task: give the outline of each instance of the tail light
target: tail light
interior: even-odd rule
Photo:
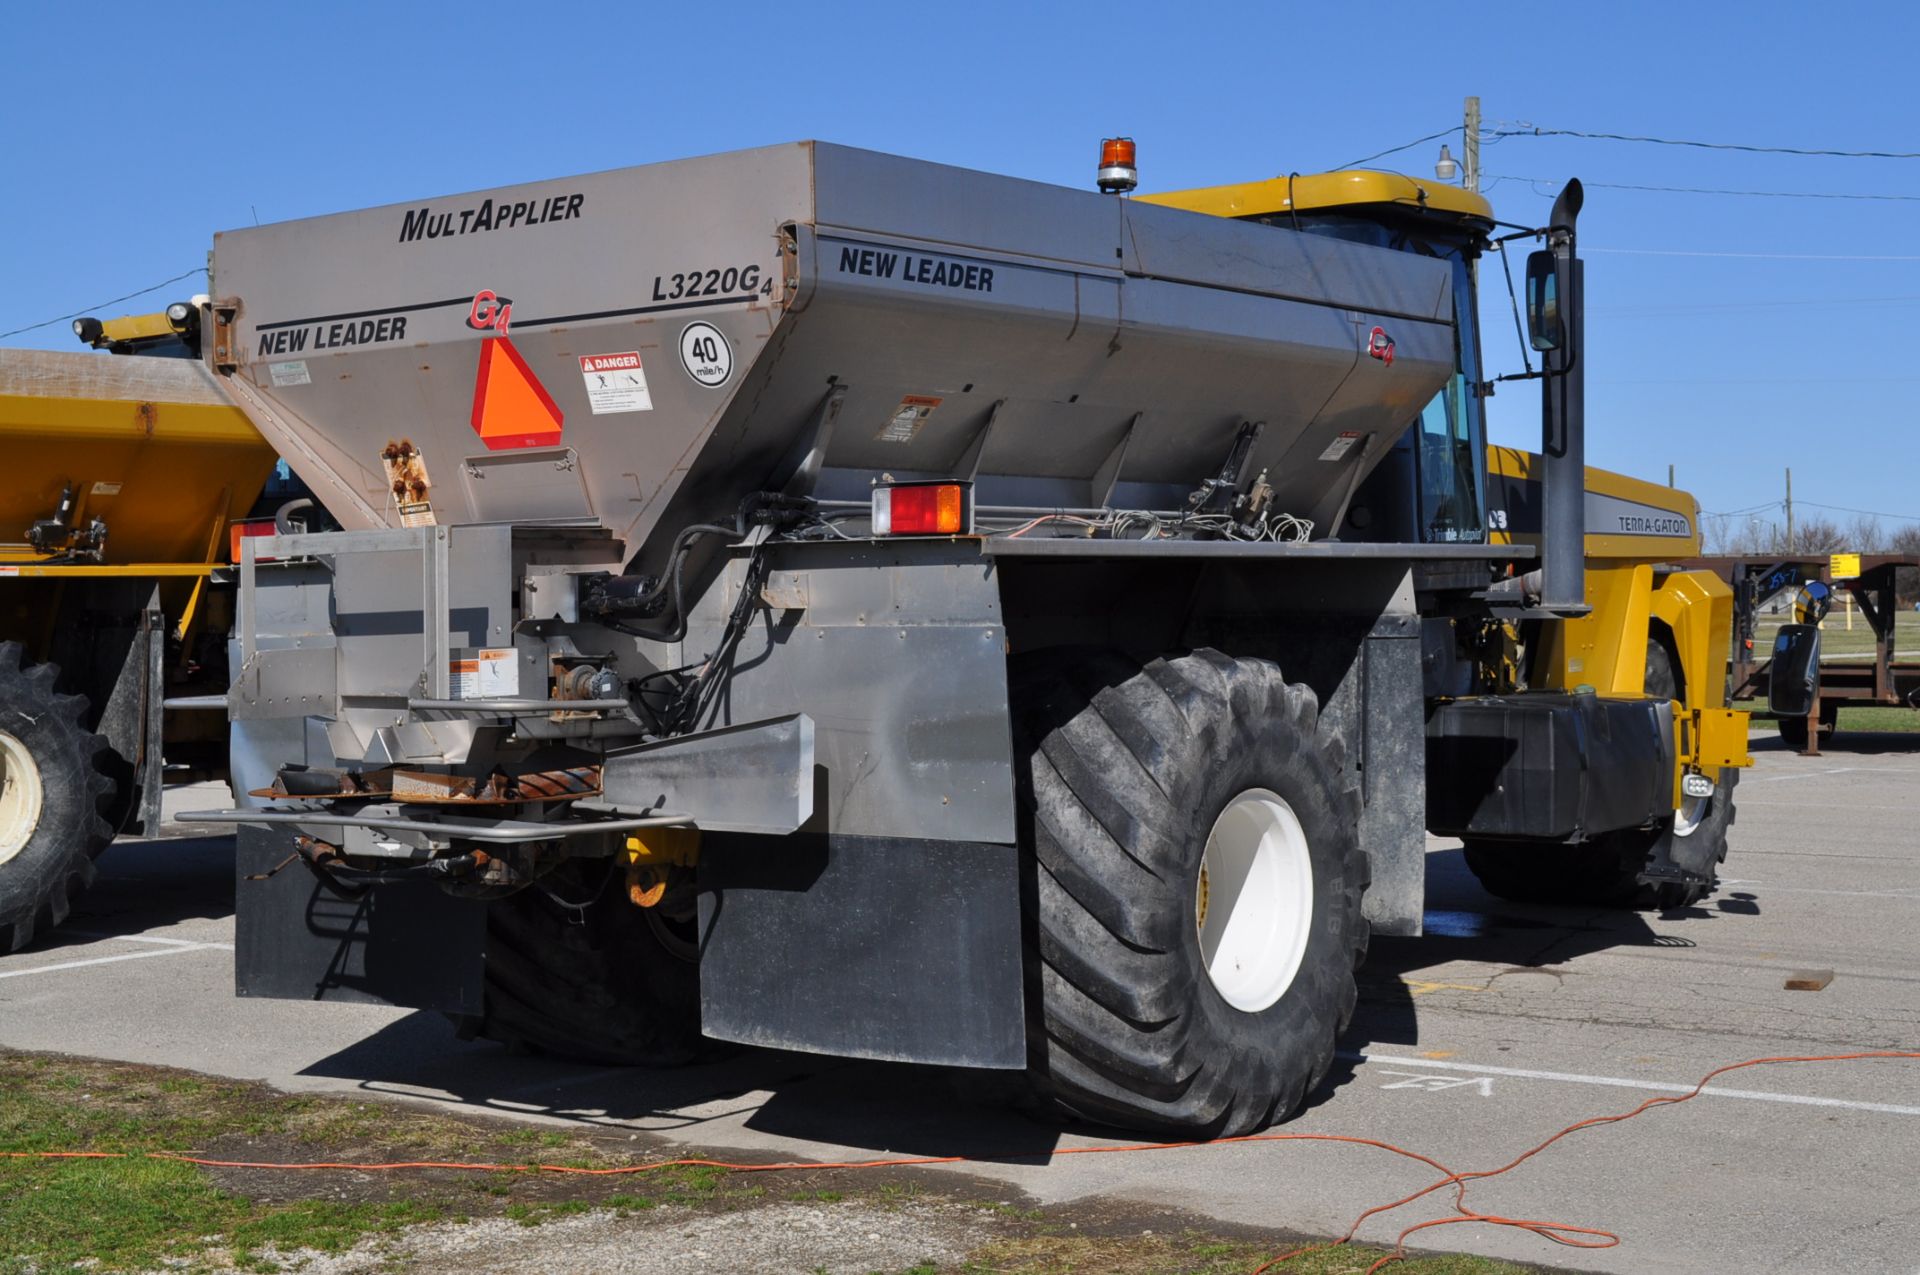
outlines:
[[[245,539],[253,537],[271,536],[276,534],[276,524],[273,518],[241,520],[230,523],[229,534],[230,562],[237,564],[242,560],[242,544]]]
[[[930,535],[959,535],[971,533],[973,521],[972,484],[962,482],[937,481],[878,485],[871,491],[872,531],[875,536]]]

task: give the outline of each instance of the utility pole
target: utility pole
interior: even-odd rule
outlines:
[[[1785,492],[1786,552],[1790,556],[1795,552],[1795,546],[1793,504],[1791,481],[1791,469],[1787,468],[1785,472],[1786,481]]]
[[[1480,97],[1468,95],[1465,100],[1463,147],[1463,188],[1470,192],[1478,192],[1480,175],[1479,152],[1480,126]]]
[[[1670,462],[1669,467],[1669,488],[1672,489],[1676,487],[1676,480],[1675,465]]]

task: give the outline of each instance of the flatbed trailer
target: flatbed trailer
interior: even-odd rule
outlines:
[[[1818,755],[1821,738],[1834,734],[1842,707],[1869,706],[1920,709],[1920,657],[1901,661],[1897,648],[1898,572],[1920,570],[1920,557],[1881,554],[1809,555],[1716,555],[1688,559],[1676,564],[1684,569],[1709,571],[1727,581],[1734,594],[1734,628],[1729,675],[1729,700],[1771,700],[1774,676],[1772,643],[1758,640],[1761,609],[1782,594],[1815,582],[1846,593],[1873,635],[1872,652],[1862,657],[1824,656],[1819,660],[1811,708],[1804,717],[1779,717],[1782,739],[1807,755]],[[1835,571],[1835,558],[1841,559],[1844,575]]]

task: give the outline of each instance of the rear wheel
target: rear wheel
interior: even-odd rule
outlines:
[[[1369,931],[1360,911],[1369,869],[1357,841],[1358,796],[1345,769],[1339,742],[1320,733],[1316,697],[1269,662],[1205,650],[1144,665],[1110,652],[1047,653],[1016,665],[1014,695],[1029,943],[1030,1074],[1043,1097],[1078,1117],[1181,1136],[1243,1134],[1291,1114],[1324,1076],[1355,1001],[1354,968],[1364,956]]]
[[[689,882],[672,891],[653,909],[640,909],[627,900],[618,859],[607,861],[572,860],[528,887],[489,905],[484,1016],[465,1027],[513,1047],[600,1064],[675,1065],[691,1061],[700,1051],[697,957],[693,944],[693,893]]]
[[[95,879],[94,859],[112,840],[112,830],[101,814],[113,795],[113,782],[101,771],[107,741],[82,726],[88,705],[85,697],[55,693],[56,667],[46,663],[23,668],[20,643],[0,642],[0,950],[15,951],[66,919],[74,898]]]

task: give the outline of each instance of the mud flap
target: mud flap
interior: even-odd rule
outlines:
[[[384,1004],[474,1015],[482,1013],[486,904],[454,898],[427,881],[375,884],[355,899],[344,898],[323,885],[294,854],[295,830],[242,824],[236,837],[236,993],[243,997],[341,1001]]]
[[[699,868],[702,1030],[709,1038],[852,1057],[1014,1070],[1026,1066],[1017,850],[1012,845],[818,834],[775,837],[722,834],[705,839]]]

